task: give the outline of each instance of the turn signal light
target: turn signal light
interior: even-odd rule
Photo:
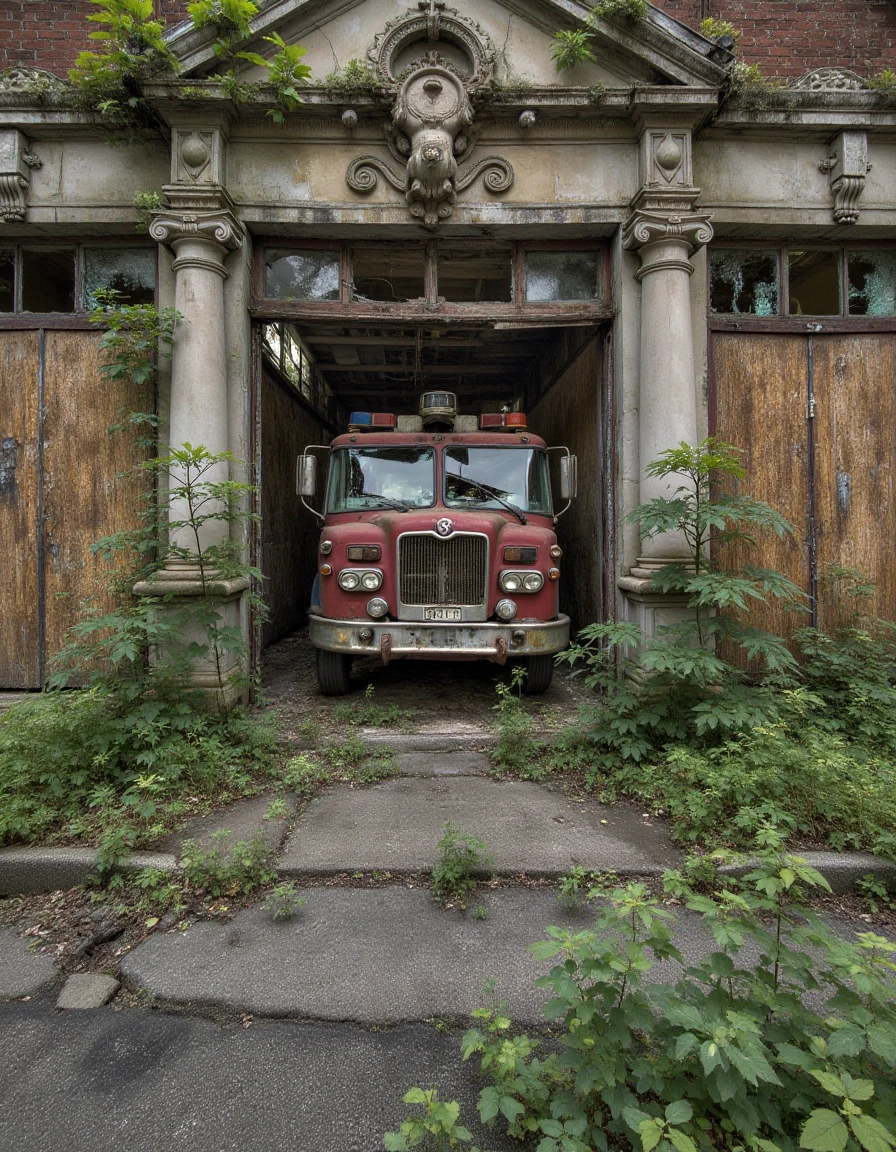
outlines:
[[[348,559],[352,561],[372,562],[379,561],[381,557],[381,546],[375,545],[373,546],[348,546],[346,552]]]
[[[534,564],[537,559],[537,547],[515,547],[505,547],[503,553],[503,560],[507,563],[517,563]]]
[[[560,576],[560,571],[556,568],[551,568],[548,573],[548,576],[550,580],[554,581],[558,580]]]
[[[526,414],[519,412],[502,413],[482,414],[480,418],[480,430],[486,430],[493,431],[497,430],[518,431],[527,431],[527,419]]]
[[[319,570],[321,575],[325,576],[329,576],[333,570],[330,564],[322,564]]]

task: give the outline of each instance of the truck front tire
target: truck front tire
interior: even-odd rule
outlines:
[[[350,690],[350,679],[351,657],[343,653],[317,649],[317,673],[320,692],[326,696],[338,696],[347,694]]]
[[[541,695],[550,687],[554,669],[554,661],[552,656],[540,655],[525,658],[526,677],[523,683],[523,691],[529,695]]]

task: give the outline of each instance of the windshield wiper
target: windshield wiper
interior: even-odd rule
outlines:
[[[378,494],[366,492],[362,491],[359,495],[360,497],[378,500],[390,507],[403,512],[409,512],[412,506],[401,501]]]
[[[515,505],[498,494],[491,489],[472,480],[466,477],[456,477],[464,483],[484,494],[488,500],[484,501],[477,501],[477,503],[483,503],[489,500],[495,500],[514,514],[523,525],[527,524],[527,519],[523,512]]]

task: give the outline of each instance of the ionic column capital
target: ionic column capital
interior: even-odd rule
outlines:
[[[206,240],[218,245],[226,252],[240,248],[245,234],[244,228],[231,211],[223,209],[209,212],[195,212],[163,210],[154,215],[148,231],[151,237],[160,243],[175,247],[179,241],[194,240]]]
[[[711,213],[690,213],[682,214],[653,212],[637,209],[625,224],[623,230],[623,246],[629,250],[640,250],[648,245],[665,241],[680,241],[687,244],[690,253],[708,243],[712,238]]]

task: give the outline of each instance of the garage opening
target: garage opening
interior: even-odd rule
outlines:
[[[421,247],[369,245],[361,249],[266,247],[256,312],[256,437],[260,518],[255,560],[265,576],[262,592],[270,614],[257,631],[257,653],[305,624],[316,569],[319,526],[296,497],[296,459],[308,444],[324,445],[347,429],[348,413],[358,410],[416,416],[422,393],[440,389],[455,393],[460,414],[525,411],[529,430],[553,446],[565,445],[579,460],[578,498],[555,525],[563,552],[560,606],[576,628],[608,616],[614,596],[613,425],[609,314],[601,255],[594,250],[517,246],[491,250],[431,243]],[[554,504],[559,510],[559,454],[552,454]]]

